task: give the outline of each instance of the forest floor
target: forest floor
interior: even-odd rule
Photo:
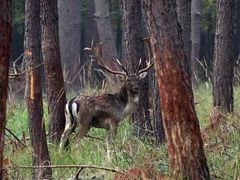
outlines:
[[[48,143],[51,161],[51,165],[94,165],[107,168],[117,169],[117,171],[128,171],[131,178],[135,175],[139,177],[151,179],[160,173],[168,174],[169,171],[166,145],[155,145],[153,137],[141,138],[135,137],[131,134],[132,130],[127,117],[120,125],[113,152],[112,151],[111,160],[107,159],[106,145],[105,140],[105,130],[97,129],[92,128],[88,134],[92,137],[86,137],[81,141],[80,150],[75,151],[73,147],[67,152],[58,153],[58,149],[55,145]],[[236,179],[240,178],[240,93],[240,87],[234,87],[235,111],[233,114],[222,114],[212,108],[212,94],[211,89],[206,87],[204,84],[194,90],[196,109],[198,115],[204,143],[204,147],[212,179]],[[4,164],[7,169],[7,173],[14,179],[31,179],[31,169],[20,168],[21,166],[32,165],[31,156],[32,158],[27,117],[27,110],[24,101],[16,100],[8,104],[7,121],[7,127],[21,142],[21,143],[6,130],[5,137],[5,155]],[[85,168],[80,171],[80,176],[88,177],[95,176],[99,176],[99,179],[113,179],[115,175],[120,178],[121,174],[116,174],[109,171],[92,168]],[[78,170],[77,168],[66,168],[53,168],[53,175],[54,179],[66,179],[75,175]],[[47,105],[44,101],[45,114],[44,115],[45,122],[47,125]],[[21,144],[26,144],[26,147]],[[121,179],[128,179],[126,177]]]

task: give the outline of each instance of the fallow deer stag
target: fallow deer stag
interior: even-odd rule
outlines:
[[[113,142],[113,139],[117,132],[118,125],[121,120],[128,114],[132,111],[134,105],[138,103],[139,97],[139,83],[141,79],[145,78],[147,72],[154,64],[149,61],[146,68],[140,70],[141,61],[140,59],[139,64],[137,70],[134,74],[130,74],[117,59],[117,63],[123,71],[114,71],[102,64],[103,60],[101,54],[101,44],[99,44],[95,47],[88,48],[84,48],[91,53],[93,57],[102,69],[112,74],[120,76],[123,81],[123,84],[118,92],[114,94],[105,94],[97,96],[79,96],[75,97],[69,101],[66,105],[66,115],[70,118],[66,118],[65,129],[61,137],[60,149],[67,147],[67,142],[71,133],[79,126],[76,136],[77,144],[78,144],[81,138],[88,132],[91,127],[102,128],[106,129],[107,133],[106,141],[107,139],[107,145]]]

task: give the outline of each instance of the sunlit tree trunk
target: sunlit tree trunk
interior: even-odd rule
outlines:
[[[127,66],[128,71],[133,74],[136,72],[140,59],[142,59],[141,69],[146,66],[146,57],[144,51],[145,47],[144,46],[144,42],[143,38],[147,36],[146,28],[142,18],[141,5],[138,0],[122,0],[122,6],[123,14],[122,18],[123,20],[124,42],[124,49],[125,55],[124,59],[126,60]],[[149,105],[148,96],[148,85],[147,78],[143,80],[140,86],[141,91],[140,92],[139,104],[135,108],[132,116],[132,120],[134,132],[135,135],[142,136],[153,129],[150,120],[149,110],[148,103]]]
[[[161,106],[162,116],[168,151],[169,164],[176,179],[210,179],[209,172],[203,148],[203,142],[201,136],[200,129],[194,106],[192,86],[191,85],[191,77],[187,71],[188,69],[188,60],[182,47],[184,46],[182,36],[181,30],[178,23],[176,9],[176,1],[172,0],[145,0],[150,30],[150,38],[153,51],[154,63],[157,75]]]
[[[43,119],[43,114],[42,91],[42,87],[41,80],[43,65],[41,57],[41,37],[40,16],[40,0],[25,0],[25,38],[24,42],[25,54],[25,60],[27,64],[28,71],[27,72],[27,86],[28,84],[27,93],[27,97],[28,117],[29,123],[30,137],[32,148],[32,162],[33,166],[50,165],[50,159],[48,150],[47,145],[45,127]],[[37,168],[33,170],[32,179],[36,179],[51,178],[52,173],[50,168]]]
[[[48,109],[49,117],[49,137],[51,141],[55,143],[59,142],[62,133],[65,125],[65,116],[64,109],[66,101],[63,77],[61,65],[60,54],[58,28],[57,0],[40,0],[40,11],[41,31],[42,41],[41,45],[42,49],[42,54],[45,65],[45,71],[47,90]]]
[[[234,21],[233,23],[234,15],[234,0],[217,0],[217,22],[216,29],[215,44],[214,59],[213,82],[213,106],[219,106],[223,110],[228,112],[232,112],[234,107],[233,92],[233,83],[234,61],[234,46],[233,48],[234,40],[233,41],[234,33]]]
[[[81,24],[80,18],[81,12],[81,0],[58,0],[58,4],[59,24],[59,34],[60,42],[61,58],[65,72],[66,77],[66,81],[67,81],[70,88],[80,89],[79,88],[80,84],[79,83],[80,57],[80,53],[81,51],[80,44],[81,44],[80,40],[81,28],[80,30]]]
[[[3,166],[3,160],[4,140],[4,134],[6,122],[6,103],[7,99],[8,79],[8,71],[9,63],[10,51],[11,31],[11,25],[10,6],[10,2],[7,0],[0,0],[0,5],[1,3],[0,10],[0,179],[4,179]]]

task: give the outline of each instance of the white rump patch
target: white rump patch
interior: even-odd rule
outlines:
[[[70,115],[69,110],[69,104],[68,102],[65,106],[66,114],[69,115]]]
[[[74,102],[72,104],[72,112],[73,116],[77,117],[77,104],[78,103]]]

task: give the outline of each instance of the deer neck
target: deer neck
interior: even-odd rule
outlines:
[[[127,114],[131,112],[133,108],[134,104],[138,103],[139,99],[139,93],[133,93],[127,90],[126,87],[123,86],[118,93],[118,95],[123,105],[124,109],[124,114]]]

